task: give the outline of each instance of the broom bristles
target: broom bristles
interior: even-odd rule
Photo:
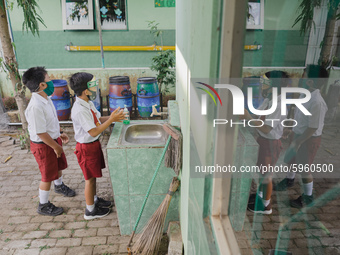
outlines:
[[[167,194],[165,198],[161,204],[151,217],[150,219],[144,227],[142,231],[138,236],[137,242],[133,245],[132,250],[133,254],[153,255],[155,251],[159,249],[161,242],[165,221],[169,206],[171,201],[172,195]],[[178,188],[180,184],[176,177],[174,177],[170,186],[169,191],[174,193]]]

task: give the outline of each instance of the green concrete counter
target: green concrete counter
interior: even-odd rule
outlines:
[[[121,235],[130,235],[132,231],[142,205],[145,196],[151,180],[161,156],[165,145],[145,145],[135,144],[123,145],[119,142],[124,123],[116,123],[108,143],[107,148],[109,171],[113,188]],[[173,170],[164,166],[164,161],[162,163],[152,188],[137,230],[139,232],[161,203],[165,197],[173,177],[176,176]],[[172,199],[167,216],[165,227],[166,228],[169,221],[175,221],[179,220],[179,212],[178,208],[179,202],[179,192],[176,192]],[[136,120],[129,123],[136,124],[145,123],[152,124],[165,123],[165,120]]]

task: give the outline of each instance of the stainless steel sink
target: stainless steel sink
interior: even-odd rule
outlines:
[[[132,123],[134,124],[127,125],[123,127],[119,143],[123,145],[129,145],[133,144],[138,145],[164,145],[169,135],[163,130],[162,124],[156,123],[158,124],[150,123]]]

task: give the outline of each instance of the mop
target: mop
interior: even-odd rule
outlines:
[[[154,181],[159,169],[161,163],[164,157],[166,157],[167,164],[172,167],[177,176],[180,170],[182,157],[181,155],[182,147],[182,134],[176,129],[167,123],[163,124],[163,128],[169,135],[166,145],[149,187],[140,212],[135,225],[127,247],[128,253],[130,255],[133,250],[134,255],[136,252],[144,254],[150,254],[158,248],[161,240],[166,216],[170,203],[172,197],[174,193],[177,189],[180,183],[176,176],[173,179],[169,191],[162,203],[147,223],[135,244],[131,250],[130,246],[138,225],[151,189]],[[179,152],[173,151],[176,149],[180,150]],[[169,147],[172,141],[172,147]]]
[[[156,251],[158,250],[161,242],[165,221],[169,206],[173,195],[179,187],[180,183],[176,176],[172,181],[168,192],[165,198],[143,229],[136,242],[133,246],[132,250],[134,254],[152,255]],[[180,170],[182,165],[182,135],[179,130],[178,130],[167,123],[163,125],[164,130],[174,139],[171,139],[169,145],[165,154],[165,166],[173,168],[177,176],[178,176]]]

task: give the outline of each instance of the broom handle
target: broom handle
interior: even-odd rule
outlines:
[[[150,184],[148,190],[144,199],[144,201],[139,214],[136,222],[134,227],[132,235],[128,244],[129,247],[131,245],[132,239],[137,228],[143,212],[149,195],[154,182],[160,167],[165,155],[167,149],[169,145],[171,139],[171,135],[169,135],[167,142],[165,146],[161,157],[158,163],[158,165],[156,169]]]

